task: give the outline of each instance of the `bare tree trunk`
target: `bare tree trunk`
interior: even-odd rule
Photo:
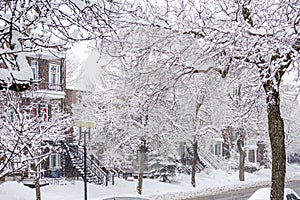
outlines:
[[[237,146],[239,153],[240,157],[239,158],[239,180],[241,181],[245,181],[245,159],[246,155],[244,149],[243,151],[244,142],[244,138],[240,136],[237,141]]]
[[[195,140],[192,145],[193,145],[193,155],[192,166],[191,179],[191,183],[193,187],[196,187],[195,175],[196,173],[196,165],[198,153],[198,149],[197,140]]]
[[[41,192],[40,188],[39,177],[38,167],[35,163],[33,166],[33,170],[36,172],[35,179],[35,184],[36,196],[36,200],[41,200]]]
[[[286,162],[285,141],[284,124],[281,117],[280,108],[280,103],[279,92],[278,95],[273,95],[273,99],[275,103],[268,103],[268,126],[272,152],[272,173],[271,196],[271,200],[282,200],[284,195],[284,187],[286,171]]]
[[[144,167],[145,159],[146,143],[146,141],[144,140],[142,140],[142,144],[140,150],[140,161],[139,166],[140,164],[139,173],[138,180],[138,184],[137,191],[138,189],[138,194],[142,194],[142,190],[143,176]]]
[[[37,176],[35,181],[36,195],[36,200],[41,200],[41,195],[40,186],[39,179]]]

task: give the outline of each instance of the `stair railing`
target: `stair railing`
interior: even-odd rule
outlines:
[[[201,158],[206,161],[207,164],[211,167],[215,169],[224,169],[224,165],[223,165],[224,163],[222,159],[217,156],[212,154],[212,153],[205,151],[207,150],[201,149],[201,150],[199,149],[198,153],[200,158]]]
[[[199,155],[199,151],[197,156],[197,160],[196,169],[197,167],[198,171],[202,171],[203,169],[207,167],[205,161],[202,160],[204,159],[200,159]],[[190,147],[187,147],[187,152],[192,156],[193,156],[193,152]]]
[[[103,184],[105,180],[106,186],[107,184],[109,177],[107,172],[104,172],[96,162],[88,156],[87,157],[87,173],[88,171],[87,179],[91,182],[93,182],[97,184]],[[66,149],[68,154],[71,159],[73,165],[78,172],[83,176],[83,168],[84,154],[83,147],[76,145],[64,143],[63,142],[62,147]],[[80,167],[81,171],[78,169]],[[75,162],[76,159],[76,164]]]

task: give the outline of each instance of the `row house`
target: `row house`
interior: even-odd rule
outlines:
[[[33,86],[33,90],[31,94],[31,98],[36,99],[43,101],[43,107],[47,107],[48,110],[51,105],[52,112],[56,112],[63,111],[65,107],[64,103],[65,99],[66,81],[66,69],[65,54],[60,53],[55,54],[50,52],[48,53],[34,54],[27,57],[28,61],[33,73],[33,77],[34,81],[39,82]]]
[[[32,109],[31,113],[32,117],[39,115],[43,116],[43,119],[47,121],[52,116],[65,111],[67,107],[65,103],[66,92],[66,64],[65,53],[57,52],[43,51],[45,52],[36,53],[28,55],[27,59],[33,73],[33,81],[38,83],[33,85],[30,94],[26,94],[25,100],[29,100],[32,105]],[[54,177],[60,176],[62,169],[61,156],[59,152],[53,152],[42,168],[47,168],[46,175]]]
[[[27,58],[30,66],[33,72],[33,78],[38,83],[34,85],[29,95],[30,103],[34,105],[32,111],[33,116],[37,115],[38,112],[44,116],[44,119],[50,118],[60,113],[70,113],[74,118],[74,109],[72,105],[77,102],[80,102],[82,97],[86,95],[86,93],[81,91],[66,89],[66,65],[65,54],[59,53],[44,52],[40,54],[29,55]],[[56,152],[52,152],[48,160],[44,162],[42,167],[45,172],[44,175],[48,177],[58,178],[62,176],[65,177],[83,177],[83,167],[84,153],[82,145],[74,144],[75,137],[73,133],[79,131],[71,128],[66,133],[66,140],[58,144],[59,148]],[[89,177],[85,177],[89,182],[93,182],[97,184],[102,184],[108,181],[106,172],[97,165],[97,161],[90,156],[90,152],[88,150],[88,155],[86,159]],[[82,139],[80,136],[78,140]],[[51,143],[53,141],[47,141]]]
[[[215,127],[209,126],[205,130],[204,129],[205,133],[199,142],[198,147],[199,169],[203,168],[201,166],[201,162],[207,167],[211,168],[220,169],[224,169],[227,167],[235,167],[233,166],[224,166],[225,160],[236,156],[238,152],[236,142],[239,136],[245,134],[245,130],[231,127],[228,127],[220,131]],[[244,142],[244,148],[246,155],[246,164],[257,164],[261,165],[268,166],[269,161],[267,155],[266,144],[265,140],[251,138],[247,138]],[[178,152],[183,165],[191,165],[192,161],[192,156],[193,154],[191,144],[183,142],[179,143],[179,150]]]
[[[26,59],[32,71],[33,77],[31,87],[23,90],[20,94],[22,98],[23,105],[30,105],[31,110],[29,111],[32,118],[38,115],[42,116],[42,120],[47,121],[52,117],[63,112],[70,112],[70,106],[68,106],[68,100],[66,97],[66,56],[64,52],[59,52],[47,50],[45,50],[38,52],[26,54]],[[62,169],[62,160],[60,152],[53,152],[42,167],[45,171],[45,175],[52,177],[60,176]],[[9,119],[12,123],[15,119],[13,110],[9,114]],[[16,167],[17,163],[12,163],[12,167]],[[25,172],[25,176],[32,176]]]
[[[249,138],[244,141],[244,148],[246,155],[246,162],[251,163],[253,163],[261,165],[265,165],[267,166],[269,161],[267,157],[266,148],[266,141],[261,139]],[[237,152],[237,147],[236,142],[238,138],[241,134],[244,135],[246,131],[240,128],[239,129],[231,127],[228,127],[222,130],[222,150],[220,155],[221,155],[226,158],[230,157],[231,155],[230,151],[232,150],[236,150]]]

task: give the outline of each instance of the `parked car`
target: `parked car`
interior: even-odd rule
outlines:
[[[137,196],[113,196],[115,197],[110,197],[104,198],[101,200],[149,200],[148,198]]]
[[[269,188],[260,188],[252,194],[252,196],[247,200],[270,200],[270,193],[271,189]],[[299,196],[298,195],[294,190],[289,188],[285,188],[284,191],[284,200],[300,200]]]

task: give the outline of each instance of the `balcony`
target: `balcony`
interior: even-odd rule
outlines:
[[[64,86],[63,84],[55,84],[43,81],[33,86],[32,87],[32,96],[34,97],[50,99],[62,99],[65,97]]]
[[[45,82],[41,82],[38,86],[38,89],[50,90],[55,91],[63,91],[63,85],[61,84],[57,84]]]

